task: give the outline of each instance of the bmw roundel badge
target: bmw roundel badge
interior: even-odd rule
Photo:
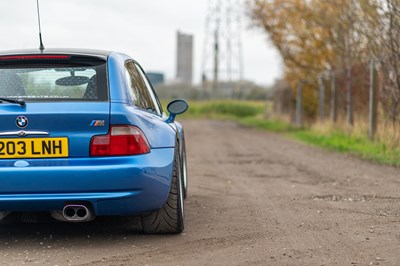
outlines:
[[[16,118],[16,122],[17,126],[21,128],[25,128],[28,124],[28,119],[24,116],[19,116]]]

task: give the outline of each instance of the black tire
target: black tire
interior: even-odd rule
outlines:
[[[174,159],[173,174],[170,192],[166,203],[161,209],[146,215],[141,215],[142,226],[144,233],[151,234],[166,234],[181,233],[184,229],[184,211],[183,190],[183,186],[181,176],[181,166],[180,162],[178,149],[176,149]]]
[[[182,151],[182,161],[181,165],[182,169],[181,171],[182,175],[183,189],[183,195],[184,199],[186,199],[188,194],[188,178],[187,169],[186,152],[186,148],[185,141],[183,141],[182,146],[183,144]]]

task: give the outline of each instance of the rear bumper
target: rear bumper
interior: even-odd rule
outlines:
[[[30,165],[26,167],[14,167],[15,160],[0,160],[0,211],[45,211],[62,210],[66,203],[77,202],[84,202],[92,206],[95,215],[123,215],[138,214],[155,210],[161,208],[167,200],[170,188],[172,175],[174,152],[173,147],[163,149],[154,149],[148,154],[136,156],[103,158],[79,158],[36,160],[26,160]]]

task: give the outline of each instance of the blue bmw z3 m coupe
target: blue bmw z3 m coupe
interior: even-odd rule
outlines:
[[[189,105],[183,100],[175,100],[168,105],[169,117],[165,114],[154,90],[141,66],[129,56],[120,53],[92,50],[46,49],[45,51],[35,50],[21,50],[0,52],[0,220],[13,212],[47,212],[54,218],[61,221],[80,222],[90,221],[97,216],[127,216],[134,215],[140,217],[144,233],[180,233],[184,228],[184,199],[187,194],[187,177],[185,139],[182,125],[175,121],[175,116],[186,111]]]

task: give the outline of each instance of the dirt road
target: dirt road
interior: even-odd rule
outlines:
[[[0,228],[0,265],[124,265],[354,265],[400,265],[400,169],[377,165],[348,156],[320,150],[284,138],[280,136],[242,127],[230,122],[202,121],[189,121],[183,121],[186,128],[190,181],[190,194],[186,203],[186,229],[182,235],[144,235],[133,232],[125,225],[127,219],[119,218],[98,219],[88,224],[66,224],[51,222],[29,223],[3,222]]]

